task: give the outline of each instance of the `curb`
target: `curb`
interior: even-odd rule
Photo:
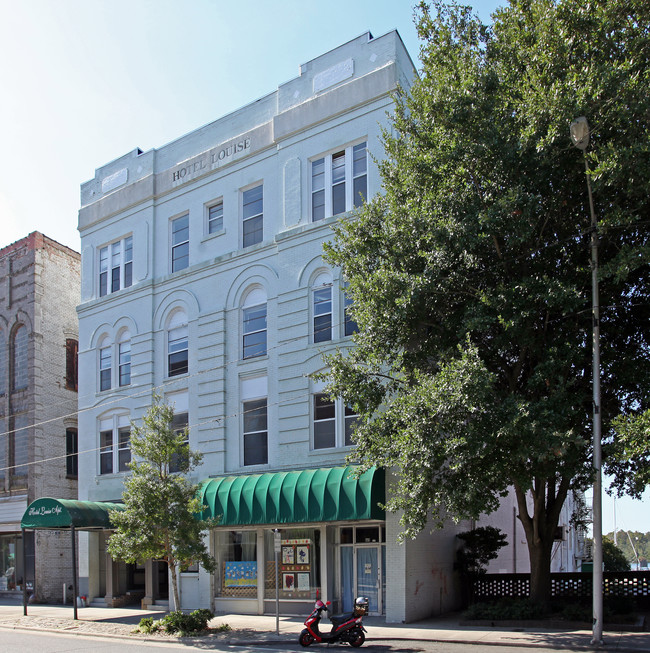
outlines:
[[[289,643],[298,643],[297,638],[289,635],[268,637],[268,634],[261,634],[259,639],[244,639],[218,640],[217,636],[191,637],[176,637],[162,638],[146,636],[142,637],[128,636],[121,634],[103,633],[90,630],[86,631],[57,629],[53,628],[32,628],[24,626],[4,624],[0,623],[0,629],[15,630],[26,632],[37,632],[95,638],[110,639],[116,639],[120,641],[171,644],[185,644],[216,641],[229,646],[281,645]],[[462,638],[444,639],[432,637],[418,637],[374,636],[366,638],[366,642],[395,641],[411,641],[428,642],[436,644],[459,644],[469,646],[477,645],[516,648],[535,648],[561,650],[590,651],[609,649],[614,650],[618,653],[638,653],[642,651],[650,651],[650,648],[636,647],[628,647],[618,638],[605,638],[604,644],[600,647],[589,644],[565,644],[558,642],[521,641],[516,642],[506,641],[466,639]]]

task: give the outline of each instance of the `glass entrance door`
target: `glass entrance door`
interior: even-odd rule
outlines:
[[[374,546],[370,547],[366,546],[356,547],[356,580],[357,596],[363,596],[369,598],[369,613],[381,614],[380,595],[380,584],[379,547]]]

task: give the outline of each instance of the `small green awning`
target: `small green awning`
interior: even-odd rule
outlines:
[[[309,470],[222,477],[208,480],[202,485],[200,499],[207,508],[202,514],[202,518],[219,518],[219,526],[304,523],[311,522],[385,519],[384,510],[377,505],[385,502],[385,490],[384,471],[373,468],[354,478],[355,467],[336,467]]]
[[[109,518],[109,510],[123,510],[125,505],[115,503],[82,501],[65,499],[41,498],[31,503],[26,509],[21,522],[21,528],[32,529],[66,529],[73,526],[77,529],[85,530],[92,529],[112,529]]]

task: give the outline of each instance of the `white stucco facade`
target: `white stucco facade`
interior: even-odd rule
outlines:
[[[163,394],[190,428],[190,446],[204,454],[202,466],[194,474],[194,481],[300,470],[328,470],[344,464],[348,447],[345,406],[317,398],[321,389],[308,375],[323,368],[322,352],[351,345],[341,275],[322,261],[322,243],[331,238],[331,225],[359,204],[358,193],[368,197],[380,191],[380,181],[372,156],[381,156],[380,131],[393,104],[390,94],[400,86],[408,88],[416,72],[396,31],[375,39],[367,33],[301,66],[300,75],[258,100],[163,147],[145,153],[136,150],[100,168],[81,189],[82,299],[80,306],[80,431],[79,499],[101,501],[119,499],[126,471],[129,420],[139,420],[150,404],[153,391]],[[399,622],[440,610],[444,585],[444,609],[455,601],[451,587],[454,529],[436,537],[423,534],[419,543],[396,544],[397,517],[376,519],[225,526],[207,536],[220,563],[214,576],[191,570],[181,576],[181,606],[257,613],[270,611],[271,528],[282,527],[281,610],[285,613],[304,614],[317,592],[342,609],[355,593],[372,593],[371,610]],[[131,588],[144,591],[146,603],[165,594],[165,579],[150,562],[142,569],[113,564],[106,556],[104,534],[81,535],[80,578],[82,593],[111,600]],[[256,574],[256,581],[237,588],[229,575],[236,564]],[[408,551],[414,547],[427,551],[414,567]],[[446,539],[440,559],[430,541]],[[290,565],[290,555],[308,557],[309,563]]]
[[[346,430],[352,418],[340,402],[327,402],[309,375],[323,368],[322,353],[352,345],[340,270],[330,269],[322,258],[322,244],[332,237],[331,226],[357,206],[359,192],[368,198],[382,190],[373,157],[382,157],[380,133],[394,104],[390,95],[400,86],[408,90],[416,71],[396,31],[377,38],[365,34],[301,66],[299,75],[260,99],[156,150],[131,152],[97,169],[94,178],[81,186],[82,299],[79,308],[79,499],[94,501],[119,500],[127,471],[129,422],[141,419],[156,391],[174,405],[179,425],[190,425],[190,447],[203,453],[203,464],[194,472],[193,481],[330,469],[343,465],[350,448]],[[306,614],[316,594],[345,610],[354,594],[371,594],[371,612],[385,615],[388,621],[409,621],[456,608],[459,598],[453,568],[456,533],[468,524],[420,534],[417,540],[397,545],[398,516],[379,517],[222,525],[206,537],[220,565],[214,575],[191,569],[181,575],[181,607],[260,613],[274,611],[273,528],[281,528],[280,605],[283,614]],[[105,533],[80,534],[80,588],[88,597],[105,597],[108,603],[130,590],[149,603],[165,595],[165,570],[150,562],[142,568],[114,564],[105,554]],[[235,570],[252,578],[235,581]]]

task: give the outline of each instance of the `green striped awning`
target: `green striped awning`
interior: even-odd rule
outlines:
[[[109,518],[109,510],[123,510],[125,505],[105,502],[95,502],[48,498],[40,498],[31,503],[26,510],[21,521],[21,528],[32,529],[66,529],[73,526],[78,529],[112,529]]]
[[[202,485],[200,496],[202,503],[207,507],[202,514],[202,518],[218,518],[220,526],[303,523],[311,522],[384,519],[384,510],[377,505],[385,502],[384,471],[372,468],[355,478],[355,467],[336,467],[309,470],[222,477],[208,480]]]

